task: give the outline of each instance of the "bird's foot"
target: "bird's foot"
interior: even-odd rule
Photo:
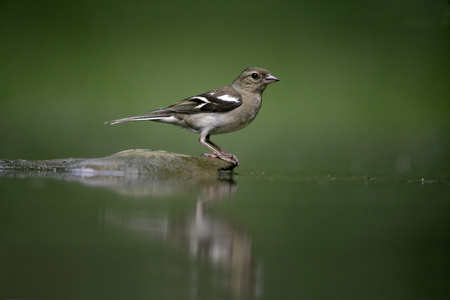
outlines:
[[[223,153],[216,152],[218,153],[204,153],[203,155],[207,157],[218,158],[228,162],[236,166],[240,165],[239,164],[239,161],[237,157],[237,156],[234,155],[227,152],[221,152]]]
[[[238,160],[237,156],[233,155],[234,154],[229,153],[222,149],[223,150],[219,153],[222,155],[231,159],[235,162],[235,165],[238,165],[239,164],[239,160]]]

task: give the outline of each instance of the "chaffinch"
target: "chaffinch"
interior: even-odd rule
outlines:
[[[238,165],[239,161],[235,155],[229,153],[210,140],[210,135],[227,133],[239,130],[247,126],[254,120],[260,109],[262,102],[262,94],[268,84],[279,81],[279,79],[273,76],[265,69],[254,67],[250,67],[245,69],[233,83],[223,87],[217,88],[205,93],[195,96],[187,98],[165,108],[151,111],[144,115],[137,116],[114,120],[106,122],[105,124],[114,124],[131,121],[153,121],[172,124],[179,126],[200,134],[199,142],[214,152],[211,154],[203,154],[209,157],[217,157],[234,165]]]

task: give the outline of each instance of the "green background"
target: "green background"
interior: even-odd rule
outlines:
[[[282,80],[266,89],[262,110],[253,124],[242,131],[212,138],[220,145],[241,159],[240,172],[272,170],[281,173],[325,173],[446,177],[450,163],[450,72],[449,3],[443,0],[413,1],[81,1],[0,1],[0,158],[47,159],[69,157],[98,157],[133,148],[160,149],[199,156],[208,150],[199,144],[195,134],[164,124],[138,122],[113,126],[102,125],[104,121],[143,113],[232,82],[246,66],[265,67]]]

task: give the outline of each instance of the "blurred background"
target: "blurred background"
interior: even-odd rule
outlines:
[[[232,82],[245,67],[254,66],[265,68],[282,80],[265,90],[262,110],[254,123],[242,131],[214,137],[214,141],[240,158],[241,164],[238,171],[244,173],[257,170],[285,173],[322,173],[446,177],[450,163],[450,5],[447,0],[309,1],[120,1],[0,1],[0,158],[47,159],[73,157],[102,157],[125,149],[142,148],[165,150],[198,156],[208,150],[198,143],[197,135],[176,127],[163,124],[140,122],[108,126],[102,124],[108,120],[140,114]]]
[[[138,122],[107,126],[104,121],[140,114],[232,82],[248,66],[263,67],[282,80],[266,88],[261,112],[249,128],[225,135],[213,136],[212,140],[240,158],[237,181],[199,182],[187,180],[177,183],[109,176],[110,183],[98,176],[80,176],[64,173],[0,173],[0,298],[17,299],[115,298],[154,299],[442,299],[449,295],[449,198],[448,177],[450,161],[450,5],[447,0],[308,1],[304,0],[190,1],[54,1],[0,0],[0,159],[47,159],[77,157],[103,157],[126,149],[147,148],[199,156],[208,150],[198,142],[198,135],[168,124]]]

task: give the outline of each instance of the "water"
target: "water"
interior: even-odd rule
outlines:
[[[441,299],[449,297],[450,253],[449,244],[450,190],[448,182],[442,179],[413,181],[393,178],[364,178],[357,176],[330,176],[288,175],[255,172],[235,176],[233,181],[183,182],[170,182],[170,186],[159,181],[138,182],[134,179],[110,177],[44,176],[37,174],[22,176],[9,175],[0,179],[1,200],[0,205],[1,246],[0,251],[0,298],[67,299],[108,299],[123,298],[146,299]]]

